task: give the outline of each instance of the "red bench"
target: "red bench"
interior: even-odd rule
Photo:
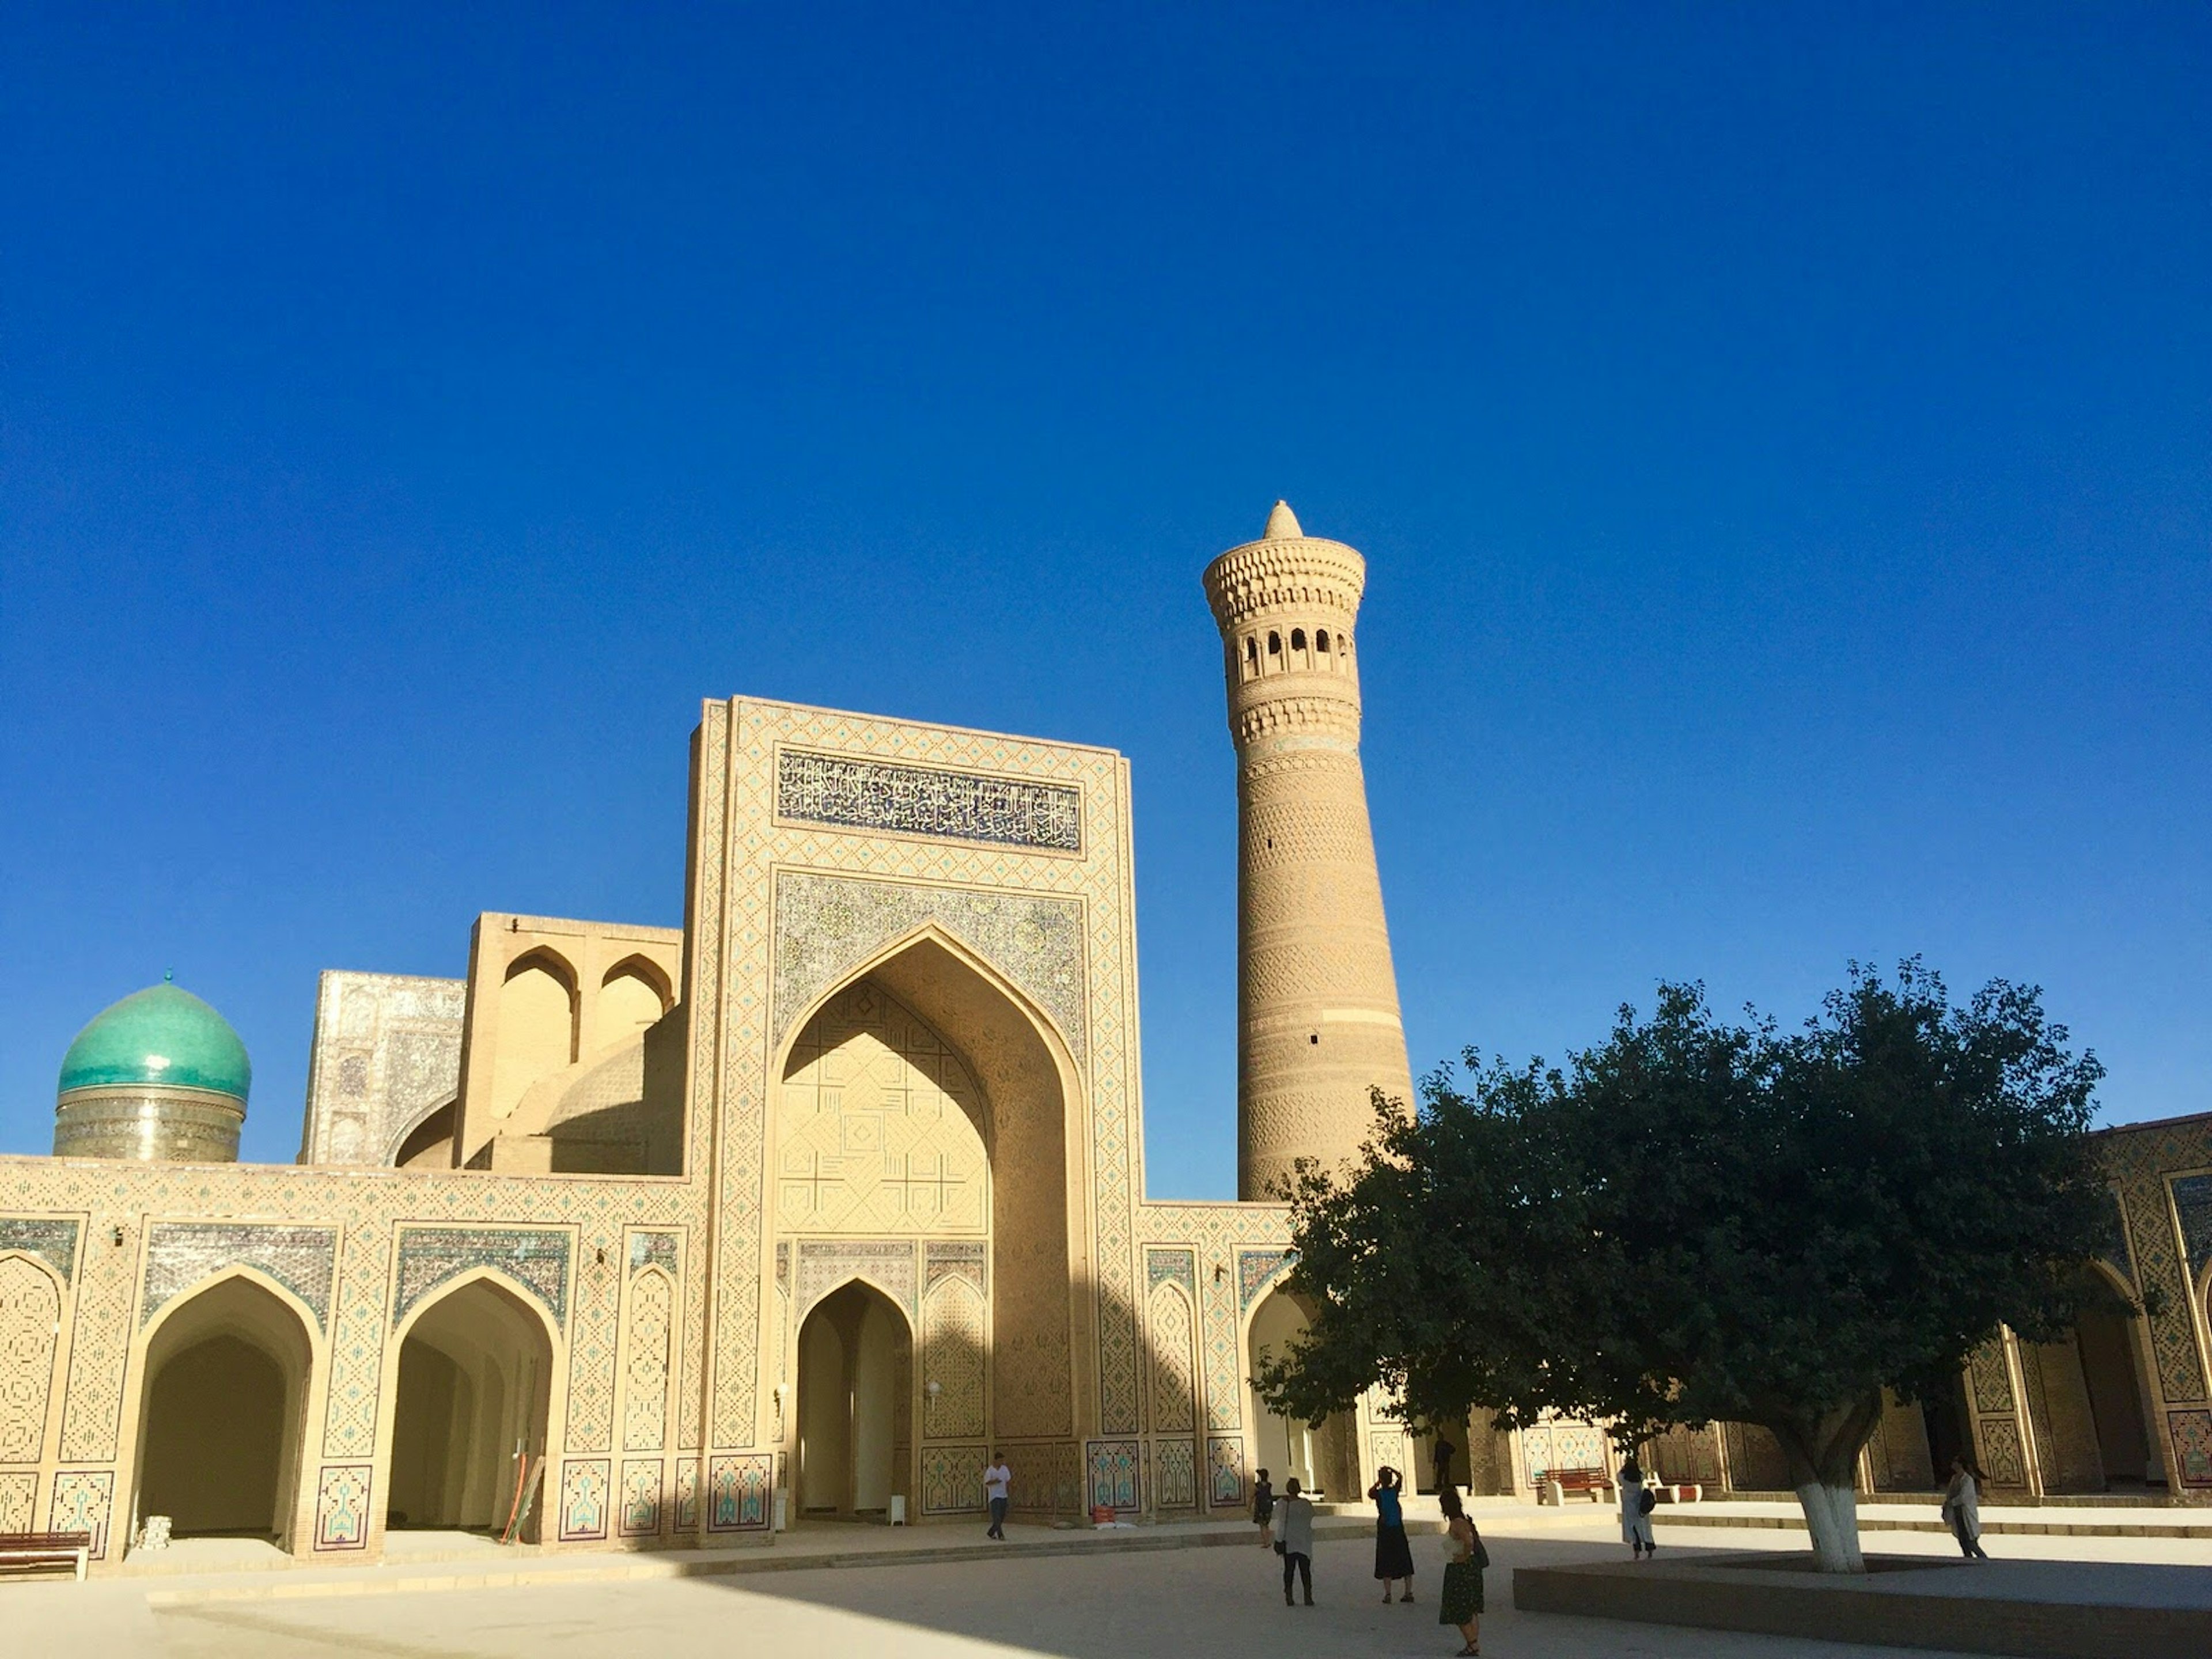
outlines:
[[[1547,1472],[1547,1479],[1559,1486],[1563,1498],[1569,1494],[1587,1493],[1594,1503],[1600,1502],[1610,1495],[1613,1488],[1613,1480],[1601,1467],[1565,1469],[1557,1469]]]
[[[0,1569],[72,1568],[77,1580],[86,1578],[92,1535],[87,1532],[0,1534]]]

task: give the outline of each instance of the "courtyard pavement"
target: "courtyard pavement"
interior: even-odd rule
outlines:
[[[1223,1547],[1038,1553],[1068,1534],[1019,1528],[1008,1544],[921,1564],[898,1560],[902,1550],[941,1548],[947,1528],[870,1532],[880,1565],[810,1567],[795,1551],[786,1571],[708,1577],[558,1581],[448,1590],[392,1588],[386,1594],[333,1594],[330,1580],[263,1574],[0,1584],[7,1652],[85,1652],[170,1659],[335,1659],[343,1655],[413,1659],[574,1659],[603,1655],[677,1659],[735,1655],[957,1659],[1028,1655],[1075,1659],[1152,1659],[1198,1654],[1233,1658],[1449,1655],[1457,1640],[1435,1623],[1440,1541],[1416,1540],[1417,1603],[1380,1606],[1365,1539],[1330,1540],[1317,1549],[1316,1609],[1283,1606],[1276,1559],[1251,1543]],[[1614,1528],[1596,1516],[1580,1524],[1485,1528],[1492,1554],[1483,1645],[1486,1655],[1657,1659],[1775,1659],[1788,1654],[1848,1659],[1903,1651],[1514,1612],[1510,1575],[1514,1565],[1622,1559]],[[2018,1563],[2051,1562],[2055,1583],[2106,1576],[2081,1564],[2159,1562],[2201,1566],[2212,1584],[2212,1544],[2197,1540],[2044,1536],[2006,1539],[2002,1555]],[[1728,1552],[1801,1545],[1788,1532],[1721,1534]],[[250,1580],[259,1581],[250,1595],[202,1600],[195,1592]],[[1926,1553],[1921,1540],[1897,1540],[1898,1553]],[[2137,1577],[2123,1568],[2109,1575],[2115,1588]]]

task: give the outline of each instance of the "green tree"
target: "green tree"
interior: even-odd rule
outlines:
[[[1862,1572],[1852,1477],[1856,1455],[1879,1423],[1885,1386],[1910,1399],[1948,1382],[2001,1324],[2045,1340],[2074,1321],[2089,1294],[2078,1271],[2106,1228],[2111,1199],[2087,1133],[2101,1065],[2044,1017],[2039,991],[1996,981],[1960,1007],[1917,958],[1889,979],[1858,966],[1801,1030],[1716,1020],[1698,985],[1662,985],[1648,1020],[1624,1006],[1607,1039],[1559,1068],[1464,1058],[1464,1083],[1441,1071],[1424,1080],[1419,1109],[1376,1097],[1377,1126],[1359,1168],[1338,1175],[1304,1166],[1291,1196],[1297,1261],[1291,1284],[1312,1309],[1306,1337],[1261,1364],[1259,1382],[1276,1407],[1314,1421],[1378,1383],[1397,1392],[1408,1420],[1453,1421],[1483,1406],[1511,1428],[1547,1410],[1603,1421],[1624,1447],[1669,1426],[1735,1420],[1766,1426],[1780,1443],[1823,1569]]]

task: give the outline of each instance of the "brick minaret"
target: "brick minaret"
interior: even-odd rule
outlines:
[[[1261,539],[1223,552],[1204,572],[1204,586],[1224,642],[1231,732],[1237,751],[1239,814],[1239,1195],[1261,1200],[1302,1156],[1331,1165],[1353,1156],[1372,1124],[1369,1088],[1411,1101],[1411,1083],[1358,752],[1361,708],[1353,629],[1364,585],[1364,560],[1348,545],[1305,536],[1286,503],[1275,504]]]

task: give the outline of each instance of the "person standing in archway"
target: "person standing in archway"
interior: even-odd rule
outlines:
[[[1432,1469],[1432,1489],[1440,1494],[1446,1486],[1454,1484],[1451,1479],[1452,1462],[1457,1448],[1440,1430],[1436,1433],[1431,1452]]]
[[[1271,1547],[1273,1542],[1272,1524],[1275,1499],[1269,1471],[1263,1467],[1258,1470],[1254,1489],[1253,1519],[1260,1532],[1260,1540],[1263,1549]]]
[[[983,1474],[991,1519],[986,1536],[1004,1541],[1003,1526],[1009,1504],[1009,1492],[1012,1474],[1000,1452],[994,1450],[991,1464]]]

